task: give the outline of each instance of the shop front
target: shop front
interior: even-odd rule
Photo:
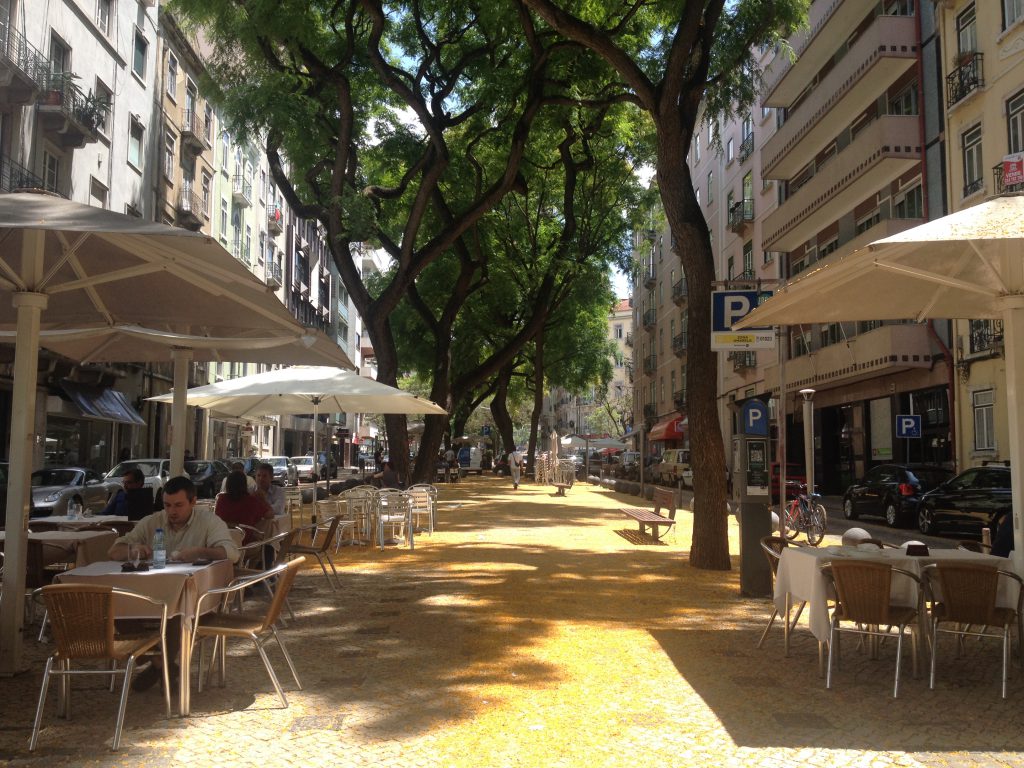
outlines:
[[[130,456],[137,450],[144,421],[122,392],[115,389],[85,385],[72,382],[62,382],[57,393],[47,397],[47,420],[44,443],[44,466],[78,466],[104,473],[114,466],[122,456]]]

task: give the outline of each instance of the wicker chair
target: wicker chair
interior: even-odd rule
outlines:
[[[759,543],[770,565],[773,588],[776,579],[779,562],[782,550],[791,545],[790,541],[780,536],[764,536]],[[773,611],[767,623],[757,644],[757,648],[762,648],[768,633],[778,615],[778,609],[773,606]],[[796,615],[790,623],[786,617],[790,629],[798,622],[807,601],[802,601],[799,606]]]
[[[917,649],[917,637],[914,627],[921,603],[921,582],[914,573],[885,564],[867,561],[834,561],[822,565],[822,572],[831,583],[837,596],[830,629],[826,682],[826,688],[832,688],[833,659],[839,654],[838,644],[841,633],[853,633],[865,638],[885,638],[889,632],[878,629],[882,625],[898,628],[896,668],[893,696],[898,697],[903,639],[907,626],[911,629],[912,652],[916,669]],[[917,599],[912,607],[891,604],[891,586],[894,572],[910,579],[917,585]],[[849,622],[855,626],[843,627],[843,622]]]
[[[56,649],[46,662],[29,748],[35,751],[51,675],[61,676],[59,714],[70,718],[70,677],[76,675],[123,676],[122,690],[111,750],[118,750],[130,684],[137,658],[159,645],[167,659],[165,640],[167,617],[166,604],[143,595],[102,585],[70,584],[46,585],[37,591],[46,606]],[[115,636],[113,600],[116,596],[145,601],[161,607],[161,617],[159,633],[121,638]],[[117,662],[119,666],[113,669],[72,669],[72,662],[97,660]],[[163,679],[166,715],[170,717],[170,691],[167,668],[164,664]]]
[[[970,552],[987,554],[991,551],[991,546],[985,546],[981,541],[967,540],[960,540],[957,545],[957,549]]]
[[[196,614],[196,623],[193,634],[193,645],[207,638],[214,638],[214,645],[210,668],[211,675],[216,661],[219,668],[219,683],[222,687],[225,682],[226,654],[226,640],[231,637],[250,639],[257,650],[283,706],[288,707],[288,702],[263,646],[271,636],[276,640],[299,690],[302,686],[291,658],[275,627],[298,570],[304,562],[304,558],[300,557],[256,575],[237,579],[227,588],[210,590],[200,599]],[[226,607],[235,593],[242,593],[246,588],[273,579],[278,579],[266,612],[227,612]],[[203,615],[204,605],[208,598],[212,601],[221,600],[221,610]],[[200,651],[199,660],[199,692],[203,685],[203,659]]]
[[[937,634],[941,632],[957,635],[960,640],[967,636],[1002,638],[1002,698],[1007,698],[1007,684],[1010,649],[1010,626],[1016,622],[1018,629],[1018,642],[1023,636],[1021,603],[1024,598],[1024,580],[1015,574],[989,565],[974,563],[937,563],[926,566],[923,572],[927,596],[930,603],[931,655],[929,682],[930,688],[934,689],[937,653]],[[996,606],[999,578],[1008,578],[1017,582],[1018,596],[1016,608]],[[987,632],[988,627],[1001,628],[1001,632]],[[981,626],[979,630],[972,630],[974,625]],[[943,627],[946,623],[954,626]]]
[[[302,531],[308,531],[312,537],[311,544],[294,544],[294,539],[288,550],[288,554],[309,555],[316,558],[332,589],[336,591],[340,585],[340,580],[329,551],[330,545],[334,541],[338,528],[342,521],[339,515],[334,515],[325,529],[315,524],[291,531],[295,536]],[[333,575],[333,582],[329,573],[325,564],[330,564]]]

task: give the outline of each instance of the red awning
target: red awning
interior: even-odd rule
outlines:
[[[654,441],[685,440],[688,426],[688,419],[677,413],[665,420],[654,425],[649,432],[649,440]]]

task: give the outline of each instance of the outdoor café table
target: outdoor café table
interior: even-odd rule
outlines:
[[[90,526],[96,524],[105,524],[115,522],[127,522],[129,517],[118,515],[96,515],[85,517],[70,518],[65,515],[52,515],[52,516],[33,518],[29,523],[36,522],[57,525],[63,528],[78,528]]]
[[[75,553],[75,564],[79,566],[106,559],[108,550],[116,538],[114,531],[84,531],[57,530],[53,531],[29,532],[28,540],[44,542]],[[55,562],[63,562],[59,557],[59,552],[47,546],[44,550],[44,565],[49,565]],[[0,550],[5,542],[5,532],[0,531]]]
[[[139,572],[121,572],[121,561],[103,561],[62,572],[56,579],[62,583],[78,583],[107,585],[133,591],[166,603],[168,608],[168,617],[181,616],[181,635],[179,689],[179,712],[182,717],[190,715],[190,673],[192,624],[196,607],[201,596],[211,589],[227,586],[234,576],[233,565],[230,560],[217,560],[208,565],[196,566],[185,563],[169,563],[165,568]],[[139,602],[121,603],[115,598],[115,616],[122,619],[159,618],[154,608],[153,613],[140,613]]]
[[[950,562],[985,564],[1007,569],[1011,563],[1006,558],[956,549],[934,549],[924,556],[908,555],[904,549],[880,549],[863,545],[858,547],[838,546],[820,547],[787,547],[782,550],[775,583],[774,601],[780,615],[788,618],[787,607],[794,602],[807,601],[806,611],[811,632],[820,643],[827,642],[829,635],[828,587],[820,569],[823,563],[839,559],[853,559],[887,563],[920,576],[925,565]],[[895,577],[893,581],[892,598],[895,604],[915,605],[915,586],[906,577]],[[1017,597],[1016,588],[1008,585],[1006,579],[1001,579],[997,600],[1000,605],[1014,605]]]

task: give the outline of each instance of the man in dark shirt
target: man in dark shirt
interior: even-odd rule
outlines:
[[[132,510],[128,502],[128,491],[143,489],[145,480],[142,471],[137,467],[132,467],[124,473],[121,479],[122,489],[112,496],[103,510],[101,515],[113,515],[126,516],[130,519],[137,520],[153,511],[152,509],[146,510]]]

